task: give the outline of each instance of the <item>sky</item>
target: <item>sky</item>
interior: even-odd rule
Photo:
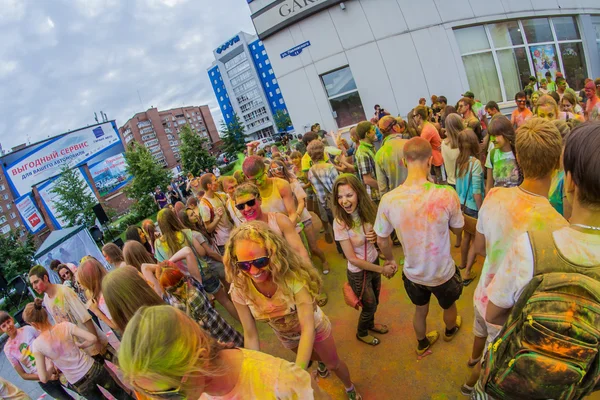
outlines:
[[[154,106],[160,110],[187,105],[209,105],[217,127],[222,119],[206,70],[214,60],[212,51],[240,31],[255,33],[246,0],[0,0],[0,137],[0,143],[5,151],[22,143],[36,142],[57,134],[94,124],[94,112],[103,111],[120,126],[135,114]]]

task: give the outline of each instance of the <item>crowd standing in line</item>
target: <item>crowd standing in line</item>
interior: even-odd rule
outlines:
[[[569,88],[564,77],[549,74],[538,84],[535,76],[514,98],[516,107],[507,118],[494,100],[484,105],[468,90],[452,107],[445,96],[432,96],[430,106],[423,97],[403,120],[376,104],[373,117],[352,127],[347,138],[323,131],[318,123],[307,133],[263,152],[250,142],[241,170],[224,177],[217,166],[197,177],[177,178],[164,191],[157,186],[154,197],[159,210],[157,226],[151,219],[127,229],[124,250],[111,243],[101,248],[109,267],[88,255],[76,265],[53,260],[49,268],[60,276],[62,284],[51,284],[46,267],[33,266],[28,276],[33,289],[43,297],[27,305],[23,317],[31,325],[17,328],[13,317],[0,311],[0,329],[8,335],[5,354],[22,379],[38,381],[42,389],[56,399],[72,399],[66,388],[91,399],[104,399],[104,389],[119,399],[139,398],[242,399],[329,399],[316,380],[335,374],[344,386],[348,399],[360,399],[361,377],[352,373],[337,350],[331,321],[322,309],[328,298],[321,286],[329,271],[326,255],[316,240],[315,217],[321,219],[326,239],[347,259],[347,281],[341,287],[346,304],[360,309],[355,335],[358,342],[377,347],[395,323],[376,320],[382,279],[402,279],[406,294],[413,304],[414,353],[424,358],[440,338],[448,342],[461,332],[463,311],[456,306],[465,286],[477,281],[473,299],[474,319],[472,352],[463,360],[472,371],[458,391],[472,398],[580,398],[599,388],[600,260],[600,85],[589,79],[580,94]],[[262,353],[256,322],[267,322],[283,346],[297,355],[293,363]],[[432,294],[443,310],[444,331],[427,330],[427,318]],[[17,388],[0,378],[0,392],[28,398]],[[239,332],[214,307],[215,299],[241,326]],[[479,277],[473,267],[477,256],[484,257]],[[405,259],[394,259],[393,246],[400,245]],[[451,256],[451,246],[460,247],[460,263]],[[314,374],[306,372],[315,363]]]

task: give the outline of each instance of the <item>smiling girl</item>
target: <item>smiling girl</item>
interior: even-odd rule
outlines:
[[[260,350],[260,345],[256,321],[263,321],[268,323],[284,347],[296,352],[296,364],[303,369],[307,368],[311,359],[321,361],[317,371],[321,377],[326,377],[330,369],[344,382],[349,400],[362,399],[354,388],[347,365],[338,356],[334,339],[331,333],[331,323],[315,301],[322,282],[315,269],[303,258],[299,257],[283,238],[267,227],[264,223],[253,221],[236,228],[227,243],[224,260],[228,280],[232,282],[232,297],[243,325],[245,349]]]
[[[491,150],[486,160],[487,176],[485,190],[486,195],[492,187],[511,187],[518,186],[521,180],[521,175],[516,158],[515,144],[515,133],[514,128],[510,120],[503,116],[497,116],[490,121],[488,128],[488,133],[490,137],[490,141],[494,146]]]

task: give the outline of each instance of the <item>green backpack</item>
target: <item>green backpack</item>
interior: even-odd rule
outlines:
[[[565,259],[555,245],[551,232],[528,232],[534,255],[534,277],[524,290],[500,333],[489,347],[483,368],[482,377],[485,390],[490,396],[500,399],[581,399],[593,391],[599,389],[600,377],[600,265],[588,267],[577,265]]]

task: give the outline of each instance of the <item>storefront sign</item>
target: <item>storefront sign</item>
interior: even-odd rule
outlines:
[[[92,158],[112,145],[116,144],[121,142],[116,127],[112,121],[99,125],[82,129],[51,140],[38,147],[33,149],[28,153],[24,151],[25,155],[5,168],[5,173],[17,197],[30,192],[33,186],[57,175],[65,165],[72,167],[83,163],[87,160]]]
[[[232,45],[240,40],[238,35],[236,35],[236,36],[226,42],[217,48],[216,51],[219,54],[226,50]]]
[[[343,2],[340,0],[275,0],[270,4],[252,15],[252,19],[256,30],[260,39],[263,39],[292,24],[299,20],[307,17],[328,7]]]
[[[59,178],[55,178],[38,186],[38,192],[44,207],[55,225],[59,229],[66,228],[68,224],[61,216],[56,209],[56,202],[60,196],[52,191],[58,182]],[[81,181],[86,182],[84,195],[91,196],[95,199],[96,197],[92,189],[89,185],[89,183],[79,168],[73,170],[77,176]]]
[[[307,47],[311,45],[310,41],[306,41],[297,46],[294,47],[280,54],[280,55],[282,59],[287,57],[288,56],[296,56],[302,53],[302,50]]]
[[[41,212],[39,211],[31,194],[27,194],[15,200],[15,204],[29,232],[34,233],[38,232],[46,226],[43,220]]]
[[[89,169],[91,176],[100,196],[105,196],[116,191],[128,183],[133,178],[127,171],[127,164],[124,156],[122,153],[115,156],[107,158],[100,162],[89,167]]]

